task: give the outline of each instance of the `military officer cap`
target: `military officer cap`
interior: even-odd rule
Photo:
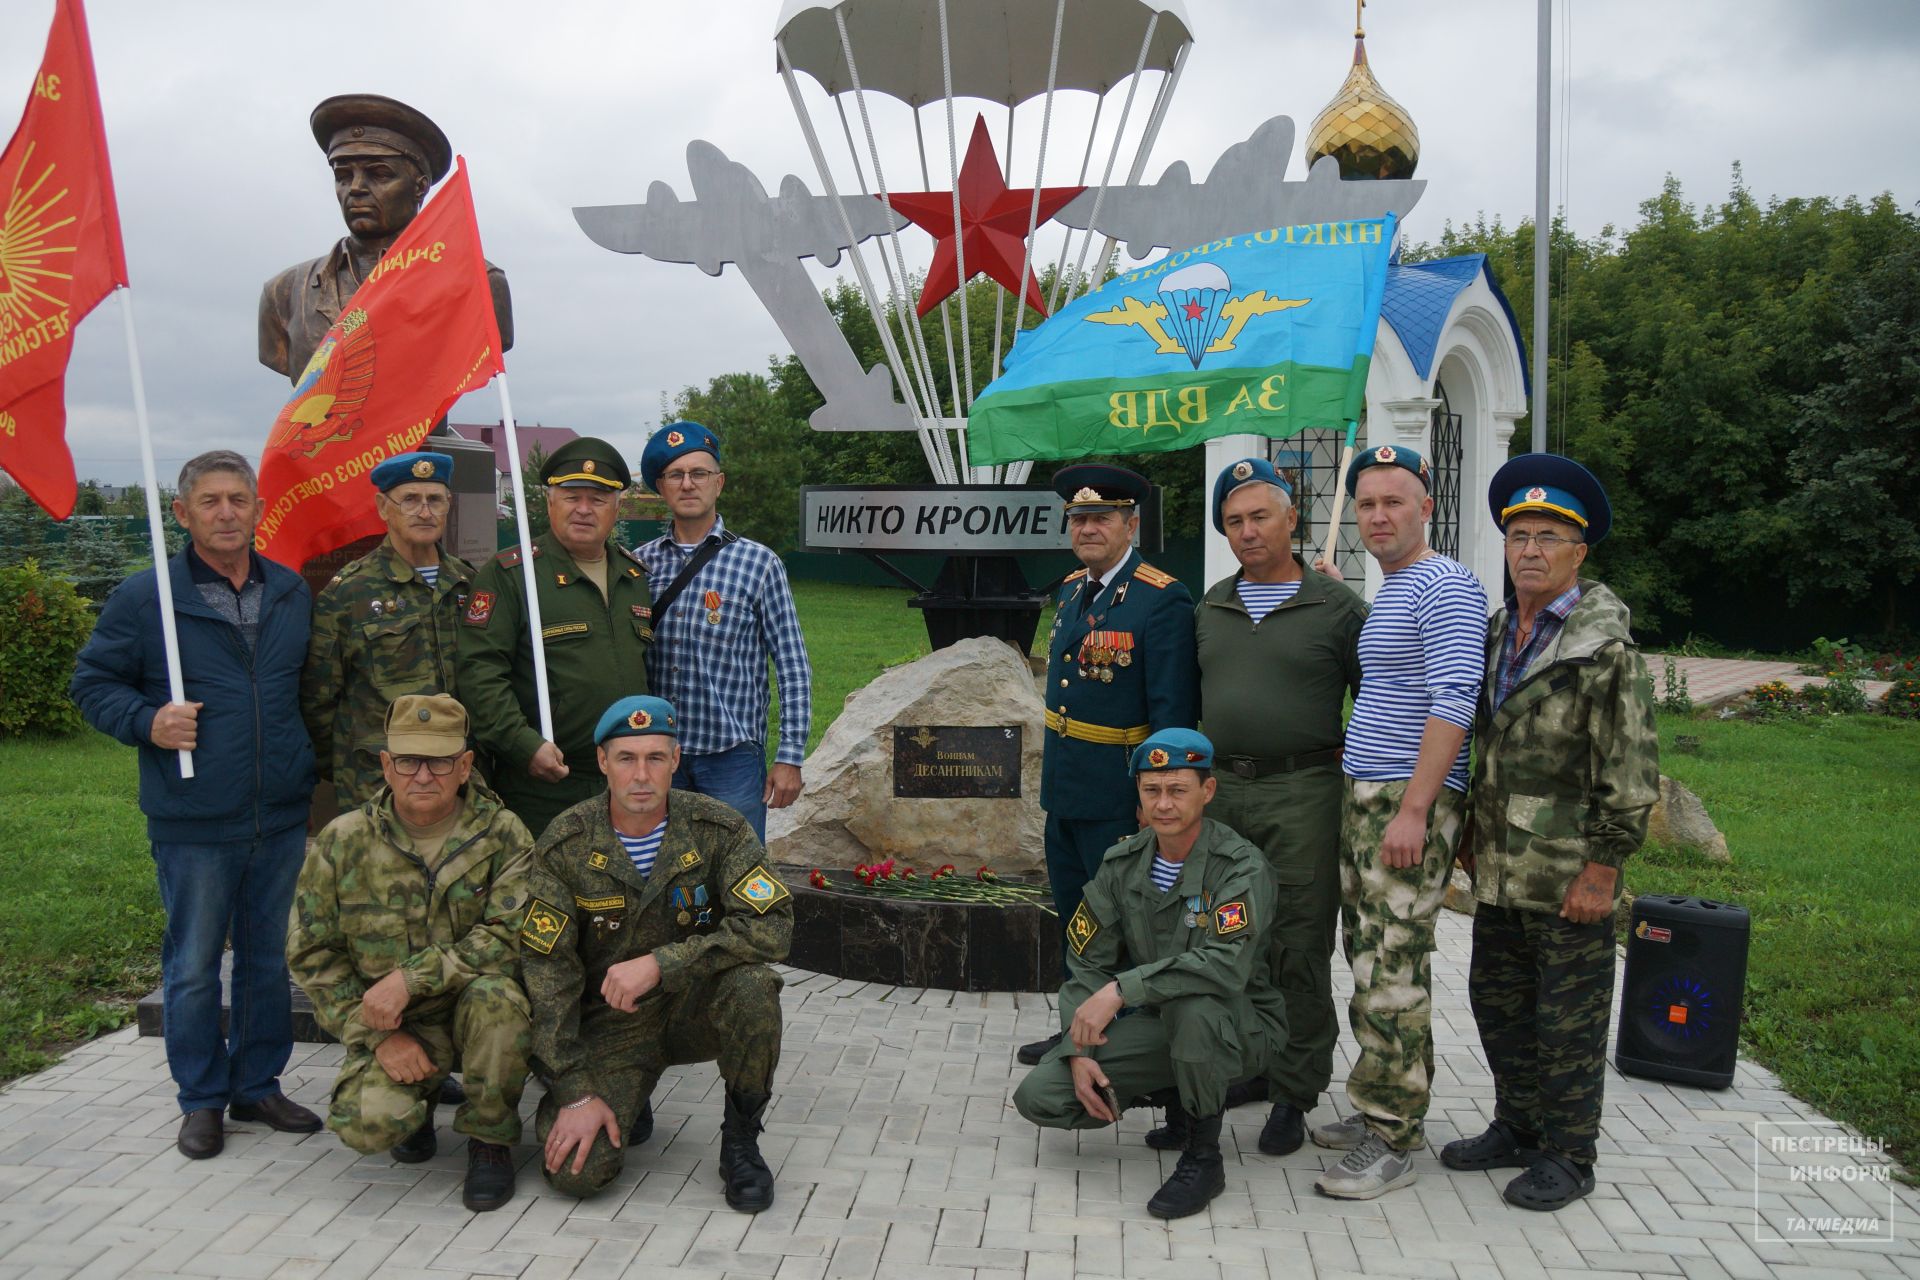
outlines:
[[[656,734],[677,738],[676,716],[672,705],[663,698],[647,695],[632,695],[616,701],[604,712],[595,729],[594,738],[596,745],[603,744],[612,738]]]
[[[425,114],[401,102],[378,94],[339,94],[321,102],[310,115],[311,133],[330,160],[353,156],[396,155],[408,159],[420,174],[437,184],[450,170],[453,150],[444,133]]]
[[[1426,489],[1431,490],[1431,475],[1429,465],[1419,452],[1408,447],[1388,444],[1359,451],[1349,466],[1345,478],[1345,491],[1350,498],[1356,495],[1358,478],[1362,471],[1373,466],[1397,466],[1415,474]]]
[[[1199,731],[1183,728],[1167,728],[1152,734],[1135,749],[1130,762],[1131,772],[1136,775],[1144,772],[1180,769],[1196,769],[1205,774],[1213,767],[1214,751],[1211,742]]]
[[[1214,486],[1212,508],[1212,520],[1215,531],[1224,533],[1222,510],[1225,500],[1231,493],[1248,484],[1263,483],[1278,488],[1291,500],[1293,496],[1292,487],[1268,459],[1255,457],[1239,460],[1219,473]]]
[[[393,756],[456,757],[466,750],[469,720],[464,706],[449,694],[405,694],[393,700],[389,707],[385,723],[387,751]]]
[[[720,444],[715,431],[701,424],[688,421],[678,421],[659,428],[648,440],[640,460],[640,474],[645,486],[658,494],[658,477],[672,462],[689,453],[704,452],[712,455],[717,466],[720,456]]]
[[[1111,465],[1082,463],[1068,466],[1055,473],[1051,486],[1065,501],[1065,509],[1068,516],[1116,511],[1135,515],[1151,486],[1144,477],[1132,471]]]
[[[540,482],[550,487],[624,490],[631,482],[630,472],[618,451],[605,440],[582,436],[568,442],[549,455],[540,473]]]
[[[1600,542],[1611,529],[1611,506],[1602,484],[1584,466],[1569,458],[1546,453],[1530,453],[1510,459],[1496,473],[1489,486],[1489,505],[1496,524],[1503,529],[1514,515],[1535,514],[1550,516],[1581,528],[1588,545]]]
[[[371,482],[383,494],[402,484],[420,482],[433,482],[449,486],[454,462],[450,455],[434,452],[410,452],[397,455],[376,466],[370,473]]]

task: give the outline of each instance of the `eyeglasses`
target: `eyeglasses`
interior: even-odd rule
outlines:
[[[410,777],[416,775],[424,764],[433,776],[442,777],[450,775],[460,760],[460,755],[439,757],[400,756],[392,758],[392,765],[396,772],[403,776]]]
[[[713,469],[697,468],[663,473],[659,479],[670,485],[682,485],[690,483],[696,485],[704,484],[715,476],[723,473]]]
[[[394,502],[404,513],[413,514],[423,509],[436,513],[448,511],[450,504],[450,496],[443,494],[415,494],[404,495],[397,498],[389,497],[389,501]]]
[[[1505,544],[1511,550],[1525,550],[1530,544],[1536,547],[1544,554],[1551,554],[1562,546],[1573,544],[1576,540],[1551,533],[1532,534],[1525,532],[1517,532],[1506,535]]]

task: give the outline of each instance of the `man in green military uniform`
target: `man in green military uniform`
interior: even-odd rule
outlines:
[[[602,1190],[617,1174],[653,1087],[666,1066],[715,1060],[726,1091],[719,1168],[729,1206],[753,1214],[772,1206],[773,1178],[756,1144],[780,1051],[780,978],[772,966],[787,956],[794,918],[791,894],[772,871],[752,827],[733,808],[696,793],[669,789],[680,760],[675,711],[663,698],[636,696],[617,700],[601,717],[593,733],[607,790],[557,816],[535,849],[530,904],[521,936],[527,988],[533,1004],[535,1064],[549,1085],[536,1119],[546,1176],[555,1189],[580,1198]]]
[[[1658,747],[1651,681],[1629,631],[1629,610],[1605,585],[1578,575],[1587,553],[1610,530],[1610,504],[1597,479],[1571,458],[1528,453],[1497,471],[1488,494],[1495,521],[1503,528],[1514,597],[1489,622],[1468,827],[1460,860],[1473,874],[1476,903],[1469,995],[1495,1085],[1495,1119],[1487,1132],[1447,1144],[1440,1157],[1452,1169],[1523,1168],[1503,1192],[1508,1203],[1534,1210],[1555,1210],[1592,1191],[1615,969],[1613,920],[1622,891],[1621,866],[1643,841],[1658,792]]]
[[[516,937],[527,908],[527,876],[532,839],[522,824],[473,775],[466,711],[451,696],[438,694],[401,696],[390,707],[381,764],[387,785],[365,804],[336,818],[314,840],[299,877],[287,944],[289,971],[310,998],[321,1026],[347,1049],[326,1122],[351,1149],[367,1153],[390,1151],[399,1162],[424,1162],[436,1153],[434,1108],[440,1085],[458,1062],[468,1089],[453,1128],[469,1137],[464,1204],[474,1212],[497,1208],[513,1195],[514,1169],[508,1148],[520,1138],[519,1103],[529,1069],[529,1005],[519,982]]]
[[[394,699],[406,693],[455,693],[455,623],[466,606],[474,569],[439,546],[450,513],[452,458],[442,453],[419,452],[397,455],[374,468],[375,510],[388,526],[388,537],[365,555],[343,567],[319,593],[315,601],[308,654],[301,681],[301,705],[323,779],[332,782],[340,811],[365,803],[385,784],[380,758],[387,712]]]
[[[461,697],[472,710],[478,743],[489,759],[489,780],[511,809],[538,835],[557,813],[603,791],[592,740],[597,708],[604,705],[607,690],[636,694],[648,691],[644,654],[653,638],[649,581],[635,553],[611,540],[621,495],[630,483],[630,472],[616,450],[605,441],[582,436],[556,449],[542,468],[551,531],[533,540],[532,552],[554,738],[543,738],[535,680],[532,634],[524,586],[523,547],[502,551],[478,571],[460,629],[457,660]]]
[[[1061,468],[1052,485],[1063,498],[1073,549],[1083,566],[1062,583],[1048,645],[1048,668],[1042,692],[1046,702],[1041,788],[1047,873],[1059,919],[1069,921],[1109,847],[1138,831],[1136,791],[1127,771],[1131,751],[1151,733],[1168,727],[1193,727],[1199,715],[1191,595],[1175,578],[1145,563],[1132,544],[1150,485],[1137,473],[1096,463]],[[1058,1035],[1019,1048],[1018,1060],[1032,1066],[1061,1041]],[[1063,954],[1069,969],[1075,961],[1070,949]]]
[[[1224,1189],[1224,1162],[1218,1145],[1227,1088],[1232,1081],[1268,1074],[1286,1041],[1285,1003],[1269,979],[1268,950],[1276,887],[1263,853],[1204,814],[1216,791],[1211,743],[1195,730],[1171,729],[1153,734],[1132,753],[1137,802],[1150,828],[1122,840],[1109,851],[1067,926],[1074,967],[1058,998],[1065,1039],[1018,1086],[1013,1101],[1023,1117],[1046,1128],[1094,1128],[1117,1122],[1119,1110],[1137,1100],[1168,1096],[1169,1124],[1184,1134],[1184,1151],[1172,1175],[1148,1203],[1149,1213],[1168,1219],[1196,1214]]]
[[[1290,486],[1267,458],[1239,459],[1220,473],[1213,490],[1213,526],[1224,534],[1241,569],[1210,588],[1194,615],[1203,724],[1217,751],[1213,775],[1219,788],[1208,814],[1263,850],[1280,890],[1272,923],[1271,977],[1286,1002],[1289,1041],[1266,1084],[1274,1105],[1258,1142],[1262,1153],[1286,1155],[1304,1143],[1304,1118],[1330,1083],[1338,1020],[1333,998],[1331,963],[1340,908],[1339,840],[1343,787],[1339,764],[1345,697],[1359,688],[1358,639],[1367,608],[1349,588],[1303,566],[1290,548],[1298,517]],[[1149,1136],[1149,1145],[1172,1148],[1180,1135],[1166,1129]]]

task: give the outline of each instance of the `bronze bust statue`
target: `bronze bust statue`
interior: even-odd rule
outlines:
[[[416,215],[429,190],[450,171],[453,150],[444,134],[427,116],[401,102],[371,93],[332,96],[315,107],[310,120],[313,135],[332,166],[336,195],[349,233],[324,256],[287,268],[264,284],[259,309],[259,357],[262,364],[297,382],[326,333],[369,272]],[[504,272],[488,263],[488,277],[503,350],[512,348],[513,336],[510,294]]]

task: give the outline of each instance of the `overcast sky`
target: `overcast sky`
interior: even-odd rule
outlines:
[[[656,179],[687,193],[685,143],[704,138],[753,168],[770,190],[789,172],[821,190],[771,54],[774,0],[522,3],[486,0],[381,4],[377,23],[281,0],[89,0],[162,478],[201,448],[230,447],[256,457],[287,384],[255,361],[259,285],[284,266],[325,252],[343,231],[325,160],[307,130],[312,105],[333,93],[362,90],[397,96],[433,116],[469,161],[487,255],[510,276],[518,341],[508,360],[519,418],[606,436],[636,454],[668,394],[726,371],[761,368],[786,345],[735,271],[711,279],[696,268],[607,253],[578,231],[570,207],[641,200]],[[1696,201],[1724,196],[1734,160],[1757,196],[1870,196],[1885,189],[1908,208],[1920,197],[1920,152],[1902,143],[1920,68],[1920,5],[1908,0],[1609,1],[1572,6],[1566,185],[1568,214],[1581,232],[1627,223],[1671,171]],[[1426,193],[1407,225],[1419,240],[1482,211],[1513,223],[1532,214],[1535,6],[1522,0],[1371,0],[1366,13],[1373,70],[1419,124]],[[1351,50],[1351,0],[1186,0],[1196,44],[1148,169],[1150,179],[1177,159],[1203,175],[1220,152],[1273,114],[1293,116],[1301,134],[1345,77]],[[70,437],[80,477],[125,483],[139,474],[121,321],[110,301],[81,327],[69,385]],[[53,0],[0,0],[0,113],[23,106],[42,49]],[[1089,96],[1061,95],[1046,181],[1071,182],[1087,137]],[[920,188],[903,105],[875,105],[892,188]],[[1016,133],[1016,185],[1030,185],[1037,102]],[[928,115],[935,186],[945,189],[945,116]],[[495,420],[498,402],[490,389],[457,406],[455,420]],[[845,154],[831,106],[809,82],[832,152]],[[979,103],[959,107],[961,146]],[[932,240],[916,229],[907,243],[929,253]],[[1288,177],[1304,177],[1297,141]]]

